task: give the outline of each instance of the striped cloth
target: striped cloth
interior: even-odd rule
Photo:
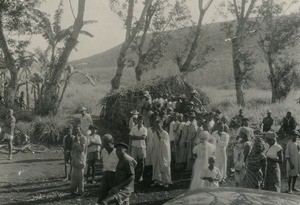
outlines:
[[[242,187],[244,188],[261,189],[263,184],[263,174],[261,169],[263,165],[265,162],[266,157],[263,153],[264,147],[262,143],[261,138],[257,137],[253,145],[251,152],[247,158],[246,169],[246,174],[241,184]]]

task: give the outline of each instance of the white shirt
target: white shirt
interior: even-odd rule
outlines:
[[[88,143],[88,145],[92,144],[91,143],[91,142],[99,144],[102,144],[101,137],[99,135],[95,134],[91,136],[89,136],[87,137]],[[90,146],[88,146],[88,153],[91,152],[95,152],[100,150],[100,145],[92,145]]]
[[[170,123],[169,131],[169,135],[170,141],[174,141],[175,140],[175,136],[174,127],[176,123],[177,122],[173,121]]]
[[[131,130],[129,135],[134,136],[143,136],[143,135],[147,136],[147,128],[146,128],[142,125],[140,129],[138,129],[138,125],[135,125]],[[132,140],[132,142],[131,146],[134,147],[141,147],[145,148],[146,146],[145,140]]]
[[[114,172],[116,171],[116,167],[118,163],[119,160],[116,153],[116,149],[114,148],[112,152],[111,151],[110,155],[106,149],[103,149],[101,152],[101,158],[103,162],[103,171],[110,171]]]
[[[134,116],[132,116],[129,121],[129,128],[130,130],[134,127],[135,123],[133,119],[134,119]]]
[[[282,148],[276,141],[275,144],[269,147],[269,148],[266,152],[266,156],[273,159],[278,159],[278,157],[277,153],[282,150]]]
[[[89,127],[92,123],[93,124],[91,116],[89,114],[85,113],[82,117],[82,115],[80,115],[80,126],[83,131],[84,136],[85,135],[89,129]]]

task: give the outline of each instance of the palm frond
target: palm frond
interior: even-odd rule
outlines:
[[[46,13],[40,11],[36,9],[33,12],[34,18],[33,18],[38,24],[38,28],[42,31],[42,35],[45,40],[47,40],[50,45],[52,45],[54,42],[54,34],[51,25],[51,23]]]
[[[85,20],[87,21],[83,21],[83,27],[85,25],[97,23],[99,21],[95,20]]]
[[[87,31],[82,30],[78,33],[91,37],[92,39],[94,36],[94,35]]]
[[[64,13],[63,6],[63,0],[61,0],[56,11],[55,12],[54,19],[53,19],[54,21],[52,25],[53,25],[53,30],[55,34],[59,33],[61,30],[61,22],[63,11]]]

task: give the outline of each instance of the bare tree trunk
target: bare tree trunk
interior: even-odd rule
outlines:
[[[233,10],[235,14],[237,23],[237,29],[233,38],[232,36],[232,56],[234,73],[235,83],[236,92],[237,104],[241,106],[245,106],[245,102],[244,98],[243,87],[244,83],[243,79],[244,77],[242,71],[240,57],[239,52],[240,54],[240,48],[243,46],[245,27],[249,19],[250,14],[253,12],[253,9],[257,0],[250,0],[248,8],[246,10],[246,6],[248,1],[246,0],[242,0],[241,2],[241,6],[239,7],[236,0],[232,0],[233,6]]]
[[[177,64],[181,73],[184,73],[189,71],[193,60],[195,57],[196,56],[199,42],[200,34],[201,36],[203,17],[204,19],[205,14],[213,2],[213,0],[209,0],[205,6],[203,8],[203,0],[198,0],[199,12],[200,13],[199,15],[198,22],[195,35],[190,49],[186,59],[183,64],[182,60],[182,56],[177,59]]]
[[[141,81],[142,74],[143,72],[141,67],[140,60],[139,62],[135,68],[135,71],[136,81],[139,82]]]
[[[130,45],[140,30],[143,24],[146,13],[148,9],[152,3],[153,0],[147,0],[145,3],[143,10],[135,28],[133,30],[132,27],[132,20],[133,16],[132,11],[133,13],[134,0],[130,0],[129,3],[127,18],[126,23],[126,38],[121,48],[117,61],[117,68],[116,73],[114,77],[111,81],[112,90],[113,89],[119,89],[122,76],[124,67],[125,67],[126,57],[127,52],[130,46]],[[129,29],[131,30],[129,32],[128,28]]]
[[[74,29],[71,35],[66,42],[65,45],[64,49],[58,60],[58,62],[52,67],[53,71],[51,74],[50,79],[45,83],[45,87],[42,90],[43,94],[42,95],[42,109],[40,109],[40,114],[45,115],[52,113],[52,114],[56,114],[58,110],[59,102],[58,104],[59,96],[59,83],[63,73],[65,67],[72,50],[73,50],[77,43],[77,38],[78,40],[79,33],[83,25],[83,19],[85,8],[85,0],[79,0],[78,3],[78,13],[76,18],[74,22]]]
[[[187,72],[190,68],[192,61],[196,55],[199,42],[199,40],[201,32],[202,23],[204,15],[203,13],[200,13],[200,17],[199,18],[197,27],[194,39],[191,47],[187,57],[184,63],[180,66],[180,64],[178,64],[180,72],[182,73]]]
[[[33,92],[34,102],[34,107],[37,112],[38,107],[37,106],[37,102],[36,89],[34,84],[33,88]]]
[[[4,91],[4,99],[7,107],[13,107],[14,103],[14,99],[17,91],[18,85],[18,70],[16,66],[15,65],[15,61],[10,51],[9,50],[4,34],[2,19],[3,17],[2,12],[2,8],[0,8],[0,47],[3,52],[4,56],[5,64],[7,67],[10,73],[10,77],[11,76],[9,84],[7,86]]]
[[[27,80],[26,85],[26,103],[28,109],[30,107],[30,103],[29,88],[28,77],[28,73],[26,70],[26,82]]]
[[[239,43],[237,39],[234,39],[232,42],[232,56],[233,62],[234,76],[235,82],[236,94],[237,104],[240,106],[245,106],[244,96],[243,89],[243,82],[241,70],[239,56]]]

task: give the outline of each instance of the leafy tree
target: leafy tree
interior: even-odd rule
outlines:
[[[285,8],[286,4],[275,0],[263,0],[261,5],[259,6],[257,19],[259,38],[258,43],[263,55],[263,57],[269,69],[269,80],[271,85],[272,97],[272,103],[280,101],[287,97],[292,87],[298,80],[295,68],[297,64],[295,60],[288,54],[288,49],[296,45],[300,36],[299,34],[300,20],[299,16],[294,14],[288,15],[284,15],[287,9]],[[295,2],[292,2],[287,8],[293,6]]]
[[[141,77],[143,73],[151,69],[155,69],[159,66],[160,61],[165,54],[166,48],[168,44],[173,38],[170,33],[172,30],[180,28],[184,26],[185,28],[190,19],[190,15],[184,1],[177,1],[173,4],[168,0],[163,1],[157,0],[152,2],[147,11],[144,26],[138,34],[140,35],[135,38],[131,48],[137,55],[137,60],[132,59],[128,58],[127,62],[132,62],[135,68],[136,80],[141,82]]]
[[[32,11],[37,8],[40,4],[40,0],[33,1],[13,0],[0,0],[0,48],[3,53],[5,66],[9,73],[9,81],[7,81],[7,85],[4,89],[4,98],[7,106],[11,108],[14,104],[14,100],[17,90],[18,90],[19,76],[20,69],[24,66],[28,66],[32,61],[32,55],[27,53],[26,49],[30,42],[29,40],[15,40],[17,36],[24,35],[31,35],[36,33],[36,28],[34,22],[32,18]]]
[[[136,4],[136,0],[129,0],[122,3],[119,2],[121,1],[115,0],[110,0],[109,2],[112,10],[119,15],[122,19],[124,23],[126,31],[125,40],[122,45],[119,54],[117,61],[117,68],[116,73],[114,77],[111,81],[112,90],[113,89],[118,89],[120,85],[122,74],[123,76],[123,69],[125,68],[126,64],[126,55],[129,49],[135,38],[141,30],[142,29],[145,22],[145,20],[147,12],[153,1],[154,0],[145,0],[143,9],[141,13],[139,18],[136,20],[134,16],[134,8]]]
[[[232,44],[232,57],[234,74],[237,104],[241,106],[245,105],[244,95],[243,91],[243,87],[251,75],[254,68],[256,62],[253,56],[253,52],[245,47],[245,41],[251,34],[256,25],[254,21],[250,21],[250,15],[255,13],[255,6],[258,1],[256,0],[241,0],[238,4],[237,0],[232,0],[223,2],[221,6],[226,7],[228,12],[235,17],[235,21],[223,23],[221,30],[225,32],[228,40],[230,40]]]
[[[39,110],[40,114],[44,115],[53,114],[57,114],[59,106],[62,99],[61,97],[60,84],[64,73],[67,72],[67,67],[66,67],[68,59],[73,49],[75,49],[78,42],[77,39],[80,34],[84,34],[93,37],[93,35],[86,31],[83,31],[82,28],[85,24],[96,22],[94,21],[83,21],[84,14],[85,10],[85,0],[78,0],[78,8],[77,15],[75,19],[74,24],[69,27],[65,29],[62,29],[61,24],[61,20],[63,13],[63,7],[62,5],[63,1],[61,0],[58,8],[55,13],[54,17],[54,21],[51,25],[51,22],[46,14],[38,10],[35,10],[34,15],[38,23],[39,21],[39,28],[42,33],[42,35],[48,42],[49,46],[44,54],[45,57],[41,61],[45,68],[45,73],[42,77],[43,82],[40,89],[39,102]],[[43,58],[42,56],[39,57]]]
[[[203,25],[203,20],[205,16],[206,13],[210,7],[214,0],[209,0],[205,2],[204,0],[198,0],[199,15],[198,22],[196,26],[191,28],[186,38],[186,42],[184,47],[184,51],[176,55],[176,61],[178,66],[181,73],[186,73],[194,71],[199,68],[200,68],[204,67],[208,62],[207,58],[213,49],[213,47],[209,44],[205,44],[200,38],[204,36]]]

